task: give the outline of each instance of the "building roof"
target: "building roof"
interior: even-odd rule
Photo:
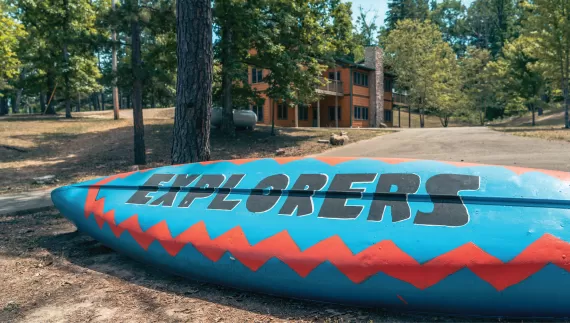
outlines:
[[[375,71],[375,68],[372,68],[368,66],[363,65],[362,63],[363,61],[357,63],[346,59],[340,58],[336,58],[336,62],[347,67],[350,67],[357,68],[369,71]],[[384,66],[384,74],[388,76],[395,77],[396,77],[396,75],[390,71],[390,70],[389,66]]]
[[[348,67],[352,67],[366,70],[370,71],[374,71],[376,69],[363,65],[364,64],[359,64],[349,60],[341,58],[337,58],[336,61],[336,62],[341,64],[339,65],[345,65]]]

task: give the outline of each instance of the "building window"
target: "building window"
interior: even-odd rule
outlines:
[[[384,81],[384,91],[387,92],[392,92],[393,88],[393,82],[391,78],[385,78]]]
[[[368,87],[369,86],[368,81],[368,73],[356,72],[354,72],[354,84],[360,86]]]
[[[336,107],[332,106],[330,107],[329,108],[329,120],[331,121],[335,121],[335,108]],[[338,120],[341,120],[341,107],[337,107],[338,115]]]
[[[252,106],[252,110],[257,116],[258,122],[262,122],[264,119],[264,112],[263,105],[259,105],[255,106],[256,105]]]
[[[392,115],[392,110],[384,110],[384,121],[387,122],[392,122],[392,118],[393,114]]]
[[[261,83],[263,79],[263,71],[262,69],[252,68],[252,84],[259,83]]]
[[[357,120],[368,120],[368,107],[355,106],[354,109],[354,119]]]
[[[330,80],[334,80],[335,78],[335,73],[333,72],[329,72],[328,75],[328,77]],[[341,75],[340,71],[337,71],[336,80],[340,80],[340,75]]]
[[[299,105],[298,108],[299,120],[307,120],[309,119],[308,114],[309,116],[309,107],[306,105]]]
[[[288,118],[288,106],[285,104],[279,104],[278,107],[278,119],[283,120],[287,120]]]

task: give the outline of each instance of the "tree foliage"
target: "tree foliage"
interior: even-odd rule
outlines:
[[[545,77],[552,78],[553,76],[558,79],[554,86],[558,87],[562,92],[564,97],[565,113],[565,127],[570,128],[568,112],[568,108],[570,101],[568,84],[570,76],[570,18],[570,2],[566,1],[544,0],[535,0],[524,3],[527,13],[527,17],[522,22],[523,32],[531,41],[535,43],[533,54],[539,59],[542,66],[542,70],[548,72]]]
[[[435,2],[433,9],[430,14],[430,20],[436,24],[440,28],[443,38],[453,49],[457,55],[462,56],[465,52],[467,43],[467,39],[465,31],[466,8],[460,0],[444,0],[441,2]]]
[[[282,102],[291,106],[316,101],[319,97],[316,91],[317,87],[323,84],[321,77],[323,71],[334,63],[333,59],[336,52],[347,50],[337,42],[333,41],[333,35],[326,32],[335,28],[335,19],[327,19],[327,15],[338,7],[339,1],[319,0],[306,1],[302,0],[269,0],[264,11],[264,17],[261,31],[255,42],[256,53],[251,59],[252,64],[272,71],[264,77],[264,81],[269,84],[265,94],[275,103]]]
[[[8,6],[0,2],[0,73],[0,91],[6,89],[8,86],[8,81],[16,77],[19,73],[19,69],[22,64],[17,52],[20,41],[26,34],[25,30],[23,25],[13,18],[8,10]]]
[[[467,11],[467,16],[465,20],[466,35],[470,45],[490,50],[491,54],[496,58],[499,54],[506,41],[517,37],[518,35],[521,15],[520,8],[517,4],[518,0],[475,0],[470,6]]]
[[[493,77],[492,71],[488,65],[491,61],[491,55],[489,50],[472,47],[467,48],[465,56],[460,61],[462,81],[462,90],[466,97],[465,104],[462,109],[461,114],[469,119],[470,115],[475,115],[479,125],[484,125],[487,118],[489,108],[494,107],[498,98],[493,94],[497,93],[494,90],[499,87]]]
[[[429,4],[428,0],[390,0],[388,3],[388,10],[385,22],[387,29],[390,30],[394,29],[399,21],[405,19],[418,20],[422,21],[428,18],[429,12]]]
[[[397,84],[399,89],[407,92],[411,99],[414,106],[420,110],[420,120],[422,128],[424,124],[423,119],[426,110],[431,110],[441,118],[445,127],[449,119],[461,100],[460,83],[460,73],[456,56],[448,43],[444,42],[438,27],[428,21],[406,19],[396,23],[396,28],[391,31],[386,39],[385,58],[387,64],[392,67],[397,76]]]

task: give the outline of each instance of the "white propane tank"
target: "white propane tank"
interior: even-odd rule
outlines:
[[[233,109],[233,117],[236,127],[242,128],[253,129],[257,122],[257,115],[251,110],[237,110]],[[222,109],[223,108],[217,107],[212,108],[211,121],[211,126],[219,127],[221,123]]]

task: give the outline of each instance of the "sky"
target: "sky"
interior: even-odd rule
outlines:
[[[371,9],[371,16],[373,12],[377,12],[378,18],[377,25],[384,25],[384,20],[386,16],[386,13],[388,9],[387,0],[350,0],[353,4],[353,18],[355,21],[359,11],[358,9],[360,5],[366,10]],[[467,6],[471,4],[474,0],[462,0],[463,4]]]

